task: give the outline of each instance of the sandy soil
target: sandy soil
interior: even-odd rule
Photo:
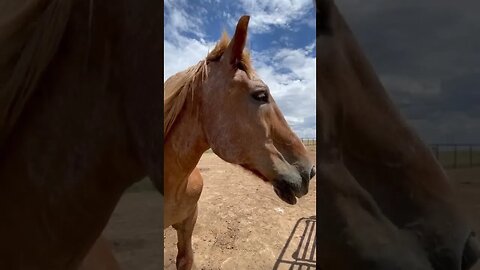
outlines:
[[[199,215],[193,238],[196,269],[212,270],[217,269],[288,269],[292,264],[294,269],[315,269],[314,243],[315,235],[315,221],[309,218],[315,215],[315,194],[316,182],[313,178],[310,193],[293,206],[287,205],[276,196],[271,187],[239,168],[224,162],[213,154],[207,152],[199,163],[205,182],[204,190],[199,203]],[[161,269],[161,252],[165,252],[164,269],[170,270],[175,268],[174,262],[176,253],[176,235],[174,229],[168,229],[164,232],[165,248],[161,247],[161,208],[159,195],[152,190],[132,193],[127,193],[123,196],[112,217],[105,231],[106,237],[113,242],[115,254],[124,269]],[[480,233],[480,168],[450,170],[448,173],[456,185],[462,207],[469,217],[476,231]],[[480,270],[480,263],[473,269]]]
[[[162,207],[159,193],[152,191],[142,191],[144,192],[127,193],[123,196],[116,208],[104,232],[106,238],[112,242],[115,256],[119,262],[123,270],[160,270],[162,265],[161,258],[163,252],[162,245],[162,236],[163,228],[161,223]]]
[[[195,252],[195,262],[197,269],[272,269],[293,228],[298,220],[315,215],[315,191],[316,183],[314,178],[311,184],[309,194],[301,199],[295,206],[290,206],[279,199],[274,192],[272,187],[242,169],[224,162],[212,153],[206,153],[200,161],[199,166],[204,177],[204,188],[199,204],[199,216],[194,233],[193,244]],[[175,269],[176,243],[176,235],[174,229],[167,229],[165,233],[165,261],[164,265],[166,270]]]

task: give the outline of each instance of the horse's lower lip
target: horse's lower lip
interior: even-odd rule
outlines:
[[[274,190],[278,197],[284,201],[289,204],[294,205],[297,203],[297,199],[293,191],[289,189],[280,189],[276,187],[274,187]]]

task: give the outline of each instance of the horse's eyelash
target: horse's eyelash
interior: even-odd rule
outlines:
[[[246,69],[245,65],[241,62],[237,62],[236,65],[237,68],[241,70],[246,71]]]

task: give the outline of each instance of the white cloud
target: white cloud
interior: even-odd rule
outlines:
[[[450,112],[448,113],[444,113],[436,117],[427,117],[423,119],[419,119],[411,120],[410,123],[416,130],[421,131],[420,135],[425,142],[430,143],[474,143],[478,142],[478,132],[480,129],[480,122],[478,117],[472,117],[459,112]]]
[[[164,40],[164,80],[165,80],[176,73],[185,69],[197,63],[206,57],[208,53],[214,46],[216,42],[207,42],[200,40],[180,36],[175,38],[174,40]]]
[[[413,95],[419,97],[434,97],[439,95],[441,91],[441,80],[429,80],[431,81],[423,80],[419,80],[410,77],[398,75],[384,75],[386,74],[380,76],[382,82],[385,87],[388,91],[393,93]]]
[[[203,39],[205,35],[202,30],[203,24],[201,18],[189,13],[184,8],[185,3],[181,1],[175,2],[175,4],[171,1],[166,1],[165,5],[169,15],[165,17],[165,25],[164,30],[165,34],[164,47],[164,80],[178,72],[183,70],[195,64],[206,57],[208,50],[213,48],[215,42],[208,42]],[[187,33],[197,38],[187,37]]]
[[[316,58],[308,55],[312,48],[309,44],[306,48],[293,49],[285,48],[278,50],[259,53],[260,52],[253,52],[253,59],[257,72],[263,80],[269,87],[275,99],[286,118],[288,122],[300,137],[315,137],[316,122],[314,121],[316,112]]]
[[[314,41],[305,47],[305,49],[308,53],[312,53],[316,47],[316,40],[314,40]]]
[[[174,3],[170,1],[166,1],[165,4],[166,8],[169,12],[166,14],[164,24],[165,35],[179,35],[185,33],[189,33],[194,35],[200,38],[204,37],[203,29],[203,22],[200,17],[194,16],[187,11],[184,6],[187,4],[182,1],[177,1]],[[196,10],[197,15],[204,14],[207,12],[204,8],[200,8]]]
[[[251,15],[250,26],[253,33],[261,33],[268,32],[272,26],[287,27],[287,29],[292,21],[300,21],[304,19],[304,16],[308,11],[313,9],[313,0],[297,0],[293,1],[287,0],[240,0],[241,7],[247,14]],[[311,22],[304,21],[310,26]]]

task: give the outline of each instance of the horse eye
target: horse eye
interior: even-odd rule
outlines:
[[[256,100],[261,102],[268,103],[268,93],[265,91],[257,91],[252,94],[252,97]]]

